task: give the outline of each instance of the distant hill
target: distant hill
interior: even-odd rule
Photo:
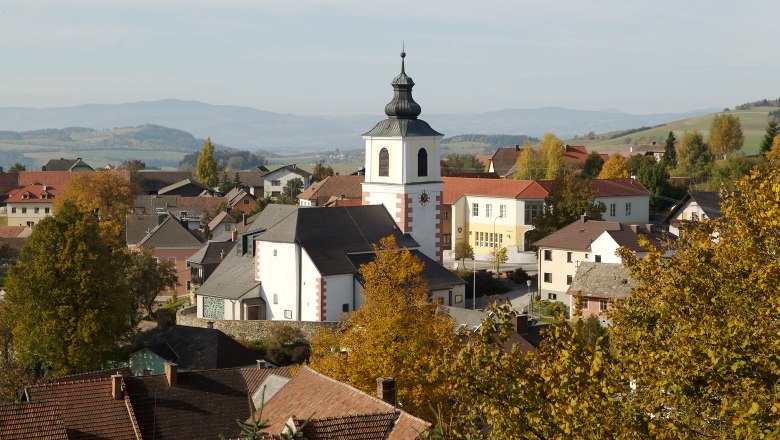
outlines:
[[[707,140],[714,115],[725,113],[739,117],[745,139],[742,151],[749,152],[757,151],[765,133],[768,117],[770,113],[778,111],[778,107],[760,107],[752,106],[747,109],[714,113],[686,118],[652,127],[635,130],[626,130],[626,132],[611,132],[593,135],[593,140],[586,137],[580,137],[568,140],[568,143],[588,146],[589,150],[596,150],[603,153],[627,149],[630,145],[645,144],[655,141],[660,144],[664,143],[670,131],[673,131],[678,140],[684,131],[700,130]]]
[[[70,107],[37,109],[12,107],[0,108],[0,130],[31,130],[68,127],[88,127],[99,130],[150,124],[183,130],[200,138],[211,137],[214,142],[238,149],[276,151],[287,153],[359,148],[363,146],[361,135],[386,116],[381,112],[385,102],[377,102],[377,114],[333,117],[325,116],[305,116],[275,113],[247,107],[215,105],[194,101],[163,100],[112,105],[85,105]],[[562,138],[591,131],[604,132],[646,125],[650,126],[709,112],[705,111],[640,115],[627,114],[613,109],[601,111],[587,111],[548,107],[533,109],[510,109],[483,113],[429,114],[423,112],[422,117],[438,131],[450,135],[469,133],[501,133],[539,137],[546,132],[553,132]]]

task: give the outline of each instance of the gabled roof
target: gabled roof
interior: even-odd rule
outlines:
[[[702,209],[709,219],[717,219],[722,216],[721,207],[723,200],[719,192],[690,191],[686,194],[671,210],[665,219],[667,223],[674,219],[685,206],[692,200]]]
[[[457,177],[441,177],[444,183],[443,190],[443,205],[452,205],[465,195],[500,197],[516,199],[543,199],[548,196],[549,189],[544,187],[541,183],[533,180],[495,179],[461,178]]]
[[[313,418],[307,421],[298,419],[294,420],[296,430],[300,431],[302,426],[303,435],[308,440],[384,440],[392,429],[399,416],[398,412],[349,415],[339,417]]]
[[[201,190],[206,190],[210,191],[209,187],[200,183],[189,178],[187,178],[169,185],[158,190],[158,195],[164,195],[167,193],[171,193],[188,186],[192,186]]]
[[[263,187],[264,184],[263,177],[270,172],[266,167],[257,167],[247,171],[239,171],[238,174],[242,185],[249,187]]]
[[[25,226],[0,226],[0,238],[21,238],[28,237],[32,234],[32,230],[29,226],[23,225]]]
[[[44,400],[46,401],[18,403],[6,405],[0,405],[0,439],[19,440],[69,440],[62,418],[58,400]]]
[[[362,199],[362,184],[366,177],[362,175],[350,176],[338,176],[330,176],[320,182],[314,184],[297,196],[299,199],[316,201],[317,206],[322,206],[333,197],[342,197],[346,199]]]
[[[364,426],[367,432],[375,433],[377,429],[386,426],[387,414],[396,414],[397,417],[384,438],[392,440],[407,439],[415,439],[430,427],[430,423],[409,414],[384,401],[318,372],[305,365],[298,373],[267,402],[262,410],[262,417],[269,421],[268,433],[282,433],[289,418],[294,415],[297,419],[304,419],[313,416],[317,419],[341,418],[343,423],[348,421],[347,416],[365,416],[350,422],[362,427],[358,422],[371,422],[371,428]]]
[[[430,290],[440,290],[449,289],[456,285],[467,284],[464,280],[433,260],[428,257],[417,249],[410,251],[413,255],[423,262],[424,266],[422,276],[426,281]],[[348,256],[354,267],[354,273],[359,274],[358,271],[361,265],[366,264],[374,260],[376,254],[372,253],[361,253],[357,254],[351,254]],[[359,281],[362,283],[362,279],[358,276]]]
[[[19,171],[18,184],[21,187],[33,184],[39,184],[62,188],[64,188],[66,183],[72,178],[85,172],[53,171]],[[99,171],[117,175],[124,178],[128,181],[130,181],[130,174],[126,171],[113,170],[111,171]]]
[[[234,339],[217,329],[173,325],[161,330],[157,328],[139,334],[136,339],[137,349],[149,348],[168,360],[162,353],[169,355],[171,350],[176,357],[175,361],[181,368],[191,370],[243,367],[255,364],[258,358],[258,354],[242,345]]]
[[[26,397],[32,402],[51,400],[58,401],[69,440],[91,440],[95,439],[118,440],[137,440],[136,427],[132,413],[128,410],[128,402],[124,399],[115,400],[112,396],[112,378],[95,379],[52,383],[30,386],[26,388]]]
[[[567,294],[572,295],[577,295],[580,291],[584,297],[613,298],[621,298],[627,296],[630,292],[631,288],[636,286],[635,282],[631,279],[628,269],[620,264],[597,263],[591,262],[580,262],[572,283],[569,287]]]
[[[261,283],[255,280],[254,263],[250,253],[243,255],[238,255],[234,248],[236,243],[230,243],[233,245],[224,258],[214,271],[197,290],[198,296],[207,296],[232,299],[239,299],[245,295],[256,290]]]
[[[539,247],[585,251],[589,250],[590,244],[605,231],[619,231],[622,227],[620,223],[616,222],[596,220],[592,220],[582,217],[581,218],[551,234],[533,243],[532,246]]]
[[[227,199],[228,206],[232,207],[240,202],[247,196],[254,199],[254,197],[241,187],[237,187],[229,191],[225,196],[226,201]]]
[[[500,176],[503,177],[507,176],[515,165],[520,151],[521,147],[518,146],[514,147],[506,147],[498,148],[495,153],[491,156],[490,160],[492,164],[494,172]]]
[[[10,192],[8,198],[4,201],[7,203],[54,203],[54,198],[61,193],[62,187],[47,186],[40,184],[32,184],[17,189]]]
[[[201,213],[205,211],[213,209],[223,204],[227,207],[227,200],[223,197],[179,197],[176,201],[176,206],[180,208],[185,208],[185,210]]]
[[[614,179],[584,179],[590,184],[592,189],[596,191],[596,197],[610,197],[633,196],[649,196],[649,192],[638,180],[629,178],[618,178]],[[549,192],[554,184],[554,180],[541,180],[537,182]]]
[[[102,370],[80,373],[62,376],[52,379],[50,383],[80,381],[94,379],[106,379],[111,377],[114,375],[129,376],[133,375],[131,371],[127,366],[114,369]]]
[[[185,261],[203,265],[208,264],[219,264],[230,253],[235,244],[233,241],[210,241]]]
[[[373,250],[372,244],[378,244],[380,239],[391,235],[395,237],[399,247],[416,248],[420,246],[410,235],[402,233],[383,205],[368,205],[327,208],[321,207],[302,207],[292,206],[292,210],[279,211],[283,216],[273,225],[255,237],[255,241],[297,243],[304,249],[322,275],[329,275],[354,273],[354,267],[347,254],[361,252],[369,252]],[[268,206],[257,219],[263,218]]]
[[[203,246],[202,242],[196,238],[193,234],[171,215],[169,215],[137,244],[140,246],[150,246],[156,248],[199,248]]]
[[[15,189],[19,186],[19,173],[0,172],[0,195],[4,195]]]
[[[222,211],[214,217],[209,223],[208,228],[213,231],[217,226],[224,223],[231,224],[235,224],[236,222],[226,211]]]
[[[92,172],[95,169],[89,165],[80,158],[74,159],[66,159],[62,158],[60,159],[51,159],[42,167],[42,171],[73,171],[74,168],[79,167],[88,167]]]
[[[649,230],[645,227],[630,225],[631,226],[621,225],[621,230],[610,230],[605,232],[621,247],[625,247],[636,252],[647,252],[648,249],[641,247],[639,243],[640,236],[647,238],[653,246],[660,248],[662,243],[666,236],[660,229],[651,229]]]
[[[248,399],[264,379],[270,375],[290,376],[290,367],[282,368],[258,369],[235,368],[177,373],[177,386],[169,386],[165,375],[139,376],[125,379],[126,388],[140,428],[143,439],[169,440],[216,439],[221,434],[228,438],[237,438],[240,431],[235,419],[245,419],[250,410]]]
[[[190,171],[171,171],[149,170],[140,170],[133,175],[143,192],[147,194],[156,194],[160,189],[180,181],[193,178],[193,173]]]
[[[269,177],[273,175],[280,172],[290,172],[301,176],[308,179],[312,176],[312,174],[302,169],[295,164],[290,164],[278,168],[265,174],[264,179],[268,180],[272,177]]]
[[[126,241],[128,246],[136,245],[140,242],[153,230],[160,224],[160,216],[152,211],[152,214],[128,214],[126,217]]]

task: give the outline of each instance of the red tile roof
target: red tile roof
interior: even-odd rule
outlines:
[[[366,176],[349,176],[331,176],[310,186],[307,190],[298,195],[298,199],[309,200],[317,200],[317,206],[322,206],[333,197],[338,197],[345,196],[346,199],[362,199],[362,184]]]
[[[35,402],[46,400],[55,400],[59,401],[65,426],[70,440],[90,440],[99,438],[109,440],[136,440],[137,427],[134,422],[127,397],[115,401],[112,396],[112,378],[100,378],[80,381],[58,382],[27,387],[26,394],[30,401]]]
[[[330,418],[345,418],[358,415],[377,418],[384,414],[398,413],[398,417],[390,433],[385,438],[392,440],[407,439],[415,439],[432,425],[431,424],[400,410],[384,401],[320,373],[305,365],[301,370],[268,401],[262,410],[262,418],[269,420],[268,433],[283,433],[286,422],[293,416],[297,419],[304,419],[314,415],[317,419]]]
[[[0,226],[0,238],[7,238],[28,237],[32,231],[30,227],[25,225],[26,226]]]
[[[489,196],[522,199],[544,199],[548,194],[548,190],[538,182],[533,180],[491,179],[459,178],[455,177],[441,177],[444,183],[443,190],[444,197],[443,204],[448,205],[455,204],[462,196],[467,195]]]
[[[500,176],[503,177],[510,173],[516,162],[520,151],[522,147],[517,146],[515,147],[506,147],[498,148],[495,153],[491,156],[490,160],[492,164],[494,172]]]
[[[39,184],[30,184],[12,191],[6,201],[6,203],[54,203],[54,199],[62,190],[62,186],[51,186]]]
[[[0,405],[0,439],[19,440],[68,440],[68,436],[63,422],[58,401],[48,400],[39,402],[21,403],[6,405]]]
[[[18,178],[18,185],[21,187],[37,183],[64,188],[67,181],[83,172],[59,171],[20,171]],[[119,175],[130,181],[130,175],[128,171],[113,170],[111,171],[100,171]]]
[[[592,179],[588,180],[591,186],[596,192],[596,197],[607,197],[626,196],[649,195],[649,193],[638,180],[629,178],[621,178],[617,179]],[[552,188],[554,181],[550,180],[537,181],[543,187],[549,192]]]
[[[392,429],[400,414],[398,411],[385,413],[352,415],[342,417],[318,418],[309,420],[302,429],[305,439],[311,440],[384,440]],[[295,424],[299,431],[306,419],[300,420],[296,419]]]

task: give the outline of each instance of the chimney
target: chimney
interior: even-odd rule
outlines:
[[[223,248],[221,251],[220,249],[220,261],[224,259],[225,255],[225,252]]]
[[[515,151],[518,152],[520,151],[520,146],[521,145],[517,144],[515,146]]]
[[[630,227],[632,231],[632,232],[636,234],[638,231],[638,225],[634,224],[633,223]]]
[[[246,226],[248,222],[246,213],[245,212],[242,216],[242,222],[244,226]]]
[[[207,328],[209,329],[213,329],[214,327],[214,321],[208,321],[207,324]]]
[[[587,213],[583,213],[581,217],[582,222],[584,223],[588,221],[589,219]]]
[[[396,406],[396,382],[394,378],[388,377],[380,377],[376,379],[377,385],[377,397],[382,400],[392,405],[392,406]]]
[[[652,233],[652,229],[653,225],[651,224],[646,224],[646,231],[648,234]]]
[[[266,365],[266,361],[263,359],[258,359],[257,362],[257,369],[263,369],[267,368]]]
[[[157,323],[157,330],[163,330],[167,327],[168,321],[168,310],[162,308],[157,310],[155,316]]]
[[[164,365],[164,372],[169,386],[173,387],[177,386],[177,374],[178,366],[176,363],[172,363],[166,362]]]
[[[123,398],[122,389],[122,375],[116,374],[111,376],[112,392],[112,396],[113,400],[120,400]]]
[[[232,242],[236,242],[237,240],[237,236],[238,234],[236,230],[232,230],[234,231],[231,231],[231,240]]]
[[[517,315],[516,320],[516,330],[518,334],[527,334],[529,329],[528,315],[524,314],[521,315]]]

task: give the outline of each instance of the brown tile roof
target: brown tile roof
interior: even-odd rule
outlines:
[[[0,238],[7,238],[28,237],[32,232],[31,227],[24,225],[20,226],[0,226]]]
[[[330,176],[320,182],[315,183],[302,193],[298,195],[298,199],[317,201],[316,206],[322,206],[333,197],[339,197],[343,196],[347,199],[362,199],[362,184],[366,176],[342,176]]]
[[[502,177],[507,175],[515,165],[520,151],[520,147],[506,147],[502,148],[498,148],[490,159],[492,163],[494,172]]]
[[[183,208],[196,208],[200,210],[200,212],[207,211],[223,204],[227,207],[227,199],[224,197],[179,197],[176,202],[176,206]]]
[[[343,199],[339,197],[333,196],[329,200],[325,202],[322,206],[329,207],[335,207],[356,206],[361,206],[363,203],[361,199]]]
[[[649,239],[650,243],[656,247],[660,247],[666,236],[662,230],[651,228],[649,232],[646,227],[630,225],[621,225],[621,230],[611,230],[607,232],[615,241],[620,247],[625,247],[636,252],[647,252],[648,249],[641,247],[639,243],[640,236],[644,236],[645,238]]]
[[[223,223],[234,224],[237,222],[225,211],[222,211],[214,217],[208,225],[209,230],[213,230],[219,225]]]
[[[101,378],[81,381],[57,382],[27,387],[26,394],[29,400],[33,402],[48,400],[58,400],[69,440],[91,440],[95,439],[118,440],[137,440],[136,431],[127,399],[114,400],[112,396],[112,378]]]
[[[392,440],[403,439],[415,439],[430,427],[430,423],[399,410],[392,405],[357,389],[320,373],[305,365],[301,370],[266,403],[262,411],[262,417],[269,421],[268,433],[282,433],[286,423],[292,415],[297,419],[305,419],[313,415],[319,419],[326,418],[344,418],[348,416],[362,415],[367,416],[399,412],[399,416],[387,438]]]
[[[6,405],[0,405],[0,439],[19,440],[69,440],[62,417],[58,402],[53,400],[46,401],[21,403]]]
[[[62,188],[64,188],[65,184],[72,178],[84,172],[56,171],[20,171],[18,179],[18,185],[21,187],[37,183]],[[107,172],[121,176],[130,181],[130,173],[126,171],[116,170],[99,172]]]
[[[19,177],[18,173],[14,173],[0,172],[0,195],[8,194],[11,190],[15,189],[19,186],[18,181]]]
[[[50,383],[69,382],[94,379],[105,379],[117,374],[126,377],[133,375],[129,367],[121,367],[116,369],[103,370],[63,376],[51,380]]]
[[[238,174],[242,185],[249,187],[264,187],[264,181],[263,177],[270,172],[264,167],[262,169],[257,167],[247,171],[239,171]]]
[[[59,195],[63,188],[60,186],[47,186],[40,184],[31,184],[12,191],[9,193],[9,197],[4,201],[7,203],[54,203],[54,198]]]
[[[596,197],[607,197],[626,196],[649,195],[649,193],[638,180],[629,178],[622,178],[618,179],[589,179],[588,181],[593,189],[596,191]],[[537,182],[548,191],[550,191],[554,182],[551,180],[541,180]]]
[[[255,369],[227,369],[186,372],[177,372],[178,382],[176,386],[169,386],[165,375],[139,376],[125,379],[128,394],[137,418],[143,439],[169,440],[174,439],[191,440],[196,438],[215,439],[221,434],[228,438],[236,438],[240,430],[235,420],[247,418],[249,411],[249,395],[271,374],[290,377],[290,368]]]
[[[617,222],[584,219],[582,218],[535,242],[531,245],[541,248],[546,248],[567,249],[585,251],[589,249],[591,243],[605,231],[617,231],[621,230],[621,224]]]
[[[566,294],[573,295],[577,295],[580,291],[584,297],[611,298],[621,298],[627,296],[630,292],[631,288],[636,286],[636,283],[630,278],[628,269],[620,264],[616,264],[585,262],[581,262],[578,268],[573,281]]]
[[[400,413],[397,411],[385,413],[350,415],[341,417],[319,418],[309,420],[302,429],[304,437],[309,440],[384,440],[392,429]],[[298,429],[304,424],[305,419],[296,419],[295,424]]]
[[[456,203],[463,195],[475,195],[524,199],[544,199],[548,194],[549,190],[538,182],[533,180],[491,179],[485,179],[450,177],[441,177],[444,183],[443,190],[444,198],[443,203],[446,205],[451,205]]]

